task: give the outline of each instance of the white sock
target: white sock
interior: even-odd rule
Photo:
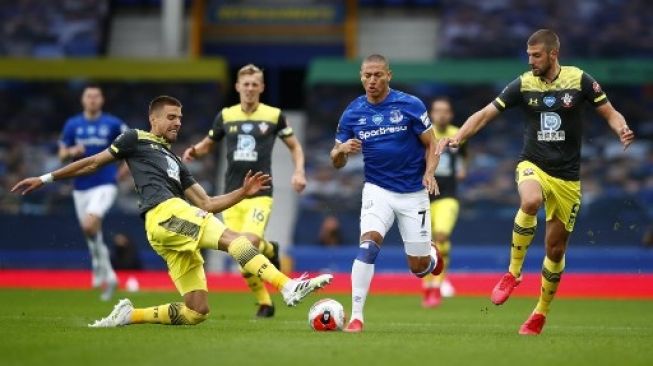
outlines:
[[[352,312],[351,319],[358,319],[362,322],[364,321],[363,314],[363,310],[371,282],[374,272],[375,265],[366,263],[365,263],[357,259],[353,262],[351,278],[352,282]]]
[[[87,244],[91,258],[92,270],[92,287],[99,287],[102,281],[101,276],[102,278],[101,272],[96,241],[95,238],[86,237]]]
[[[98,255],[98,262],[102,279],[105,282],[110,283],[114,283],[118,280],[115,272],[112,267],[110,260],[110,254],[108,248],[104,242],[101,230],[97,235],[95,239],[96,251]]]

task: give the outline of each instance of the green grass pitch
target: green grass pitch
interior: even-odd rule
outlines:
[[[114,329],[88,329],[85,324],[108,313],[114,304],[100,302],[96,292],[77,291],[0,290],[0,365],[7,365],[254,365],[372,365],[376,366],[441,365],[592,365],[653,365],[653,301],[570,299],[556,299],[543,334],[538,337],[519,337],[517,330],[534,306],[536,299],[513,298],[501,307],[495,307],[485,298],[456,298],[448,300],[437,310],[421,310],[418,297],[372,295],[368,298],[365,334],[317,333],[309,329],[306,318],[309,305],[325,295],[313,295],[297,308],[278,307],[276,319],[254,320],[253,298],[247,293],[211,293],[212,314],[208,321],[198,326],[137,325]],[[137,293],[128,295],[136,306],[147,306],[180,300],[175,293]],[[330,296],[340,301],[349,309],[348,296]],[[275,294],[277,305],[282,303]]]

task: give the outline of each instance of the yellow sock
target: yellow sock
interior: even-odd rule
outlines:
[[[241,271],[242,275],[246,282],[248,286],[254,295],[259,305],[272,305],[272,301],[269,293],[262,280],[258,277],[246,271],[241,267]]]
[[[276,288],[280,290],[290,279],[273,266],[268,259],[257,251],[246,237],[242,236],[232,241],[229,245],[228,252],[246,271],[255,275],[267,282],[271,284]]]
[[[443,260],[444,267],[442,273],[435,277],[435,281],[438,287],[444,280],[449,266],[450,260],[450,255],[451,244],[450,240],[442,242],[436,242],[436,245],[440,253]]]
[[[198,313],[193,310],[188,308],[182,303],[172,303],[146,308],[134,309],[131,316],[130,324],[156,324],[179,325],[193,325],[198,324],[205,320],[208,316],[208,315]]]
[[[549,311],[550,304],[554,297],[558,287],[565,265],[565,261],[564,257],[559,263],[554,262],[545,256],[542,271],[542,277],[541,281],[542,285],[541,292],[538,302],[535,309],[535,312],[541,314],[546,315]]]
[[[527,214],[520,209],[519,209],[515,217],[512,238],[511,256],[510,261],[509,271],[513,276],[518,277],[521,275],[521,271],[527,250],[534,237],[537,221],[537,216]]]
[[[259,243],[259,247],[258,248],[259,252],[268,258],[272,257],[274,253],[274,249],[271,243],[265,239],[261,238]]]
[[[131,316],[130,324],[171,324],[169,313],[169,308],[172,304],[163,304],[165,305],[160,305],[146,308],[134,309]]]

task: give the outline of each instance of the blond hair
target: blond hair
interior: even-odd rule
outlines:
[[[263,77],[263,70],[255,65],[253,64],[247,64],[239,69],[237,76],[239,78],[242,76],[249,75],[260,74],[262,79]]]

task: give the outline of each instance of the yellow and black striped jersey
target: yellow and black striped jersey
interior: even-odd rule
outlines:
[[[492,103],[500,111],[516,106],[521,106],[526,114],[524,145],[519,159],[530,161],[552,176],[566,180],[579,180],[580,158],[583,110],[585,101],[596,107],[609,102],[598,82],[582,70],[572,66],[562,66],[559,75],[550,83],[534,75],[529,71],[524,73],[508,85]]]
[[[222,109],[215,118],[212,128],[208,134],[209,138],[217,142],[226,137],[227,159],[228,163],[225,181],[225,193],[242,186],[243,180],[248,170],[252,170],[252,172],[261,171],[267,174],[271,174],[271,160],[273,147],[276,137],[287,138],[293,135],[293,129],[287,125],[285,116],[280,109],[260,103],[255,111],[249,115],[244,112],[239,104]],[[272,196],[272,189],[260,191],[256,196]]]

